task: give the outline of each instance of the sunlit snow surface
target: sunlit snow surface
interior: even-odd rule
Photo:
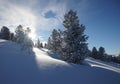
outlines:
[[[114,63],[104,62],[90,58],[88,58],[83,62],[86,64],[82,65],[78,65],[70,63],[65,62],[60,60],[61,59],[57,59],[56,60],[57,56],[56,54],[51,54],[46,51],[49,51],[45,49],[41,49],[33,48],[33,52],[32,49],[24,50],[26,51],[21,50],[21,47],[17,44],[9,41],[1,40],[0,38],[0,84],[120,84],[120,68],[118,64]]]
[[[34,48],[33,51],[35,52],[36,60],[37,64],[40,69],[43,69],[54,68],[62,66],[68,66],[70,65],[65,62],[57,59],[54,59],[48,55],[49,54],[37,48]]]
[[[106,64],[98,60],[90,59],[86,59],[86,62],[93,67],[98,67],[110,70],[115,72],[120,73],[120,65],[118,64],[114,65]]]

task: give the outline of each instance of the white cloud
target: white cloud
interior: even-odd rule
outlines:
[[[40,26],[42,28],[46,30],[50,30],[54,28],[57,28],[60,24],[63,18],[64,13],[65,15],[66,7],[66,3],[62,2],[63,3],[57,3],[57,0],[54,0],[50,2],[46,5],[48,6],[45,5],[44,9],[41,9],[40,13],[41,14],[37,16],[39,16],[38,20],[39,18],[38,23]],[[54,17],[52,18],[45,18],[45,14],[48,12],[51,11],[56,14],[56,15],[55,19]]]
[[[29,8],[25,7],[27,8],[23,7],[21,7],[15,4],[9,3],[11,2],[3,1],[2,2],[0,1],[1,2],[0,5],[2,5],[0,8],[0,21],[1,25],[0,23],[0,28],[4,25],[9,27],[12,32],[14,32],[15,28],[20,24],[21,24],[25,27],[30,27],[32,31],[33,36],[35,39],[36,34],[35,33],[36,19],[36,17]]]
[[[12,32],[14,31],[16,27],[20,24],[24,26],[24,27],[28,27],[29,26],[32,30],[32,34],[31,34],[33,38],[38,38],[35,36],[38,36],[43,40],[42,36],[36,35],[38,30],[43,30],[48,31],[52,29],[57,28],[58,28],[60,24],[61,25],[63,17],[64,14],[67,8],[66,6],[66,2],[63,2],[57,3],[57,0],[49,1],[48,2],[45,0],[18,0],[20,1],[16,0],[0,0],[0,28],[4,25],[9,27]],[[51,11],[56,14],[56,17],[50,18],[45,18],[45,13],[49,12],[47,11]],[[43,4],[44,2],[44,6]]]

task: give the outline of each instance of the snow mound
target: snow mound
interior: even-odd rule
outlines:
[[[88,65],[78,65],[70,63],[67,63],[58,59],[52,58],[54,57],[47,53],[47,50],[43,49],[42,50],[35,48],[24,51],[20,49],[22,48],[17,44],[9,41],[1,40],[0,38],[0,84],[119,84],[120,82],[120,68],[97,60],[91,59],[89,58],[85,60],[85,63]],[[56,55],[54,54],[53,54],[54,56]]]

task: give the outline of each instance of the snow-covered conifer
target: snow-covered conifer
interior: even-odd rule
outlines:
[[[52,46],[51,41],[51,37],[49,37],[48,40],[47,45],[47,49],[51,50]]]
[[[43,43],[41,41],[40,46],[42,49],[43,47]]]
[[[91,58],[92,57],[96,59],[98,58],[98,52],[96,48],[97,47],[93,47],[91,54]]]
[[[88,54],[88,47],[86,42],[88,38],[89,37],[84,34],[85,26],[81,24],[79,24],[78,16],[77,16],[76,12],[75,12],[72,10],[69,11],[69,12],[65,14],[63,24],[64,28],[65,26],[65,31],[63,33],[63,38],[62,45],[63,57],[61,57],[65,60],[72,61],[70,62],[78,63],[82,61]]]
[[[8,27],[4,26],[1,28],[0,34],[0,38],[8,40],[10,39],[10,31]]]
[[[25,36],[23,27],[21,26],[23,25],[20,25],[16,28],[15,33],[15,41],[20,44],[24,41],[24,36]]]
[[[40,40],[38,38],[36,45],[37,48],[40,48],[41,44],[40,45]]]
[[[16,28],[15,33],[16,33],[15,36],[15,41],[21,45],[23,49],[30,47],[34,46],[33,45],[33,41],[28,37],[30,36],[28,36],[31,30],[28,28],[26,29],[28,30],[24,30],[22,26],[20,25]]]
[[[22,44],[24,48],[33,47],[34,43],[33,45],[33,42],[29,36],[30,32],[31,34],[31,29],[29,27],[25,30],[23,31],[25,31],[24,36],[24,40]]]
[[[61,42],[60,35],[60,29],[59,31],[55,29],[52,31],[52,33],[49,39],[48,40],[48,47],[52,52],[56,53],[60,53],[60,49],[61,45],[60,47]]]
[[[99,47],[98,55],[98,59],[102,59],[103,61],[105,54],[105,48],[103,47]]]

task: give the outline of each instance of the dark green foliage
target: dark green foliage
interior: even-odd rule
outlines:
[[[98,59],[98,52],[96,48],[97,47],[93,47],[91,54],[91,58],[92,56],[93,58]]]
[[[93,47],[91,54],[91,58],[92,57],[96,59],[106,60],[105,59],[107,58],[107,54],[105,54],[105,50],[104,47],[99,47],[99,50],[97,51],[96,47]]]
[[[43,43],[40,43],[40,47],[43,48]]]
[[[10,36],[10,40],[14,41],[14,33],[11,33]]]
[[[17,27],[15,31],[15,36],[14,41],[21,45],[22,47],[22,49],[26,49],[30,47],[33,47],[33,41],[29,38],[28,34],[29,36],[30,30],[28,27],[26,30],[24,30],[22,25],[21,25],[17,26]],[[28,32],[28,30],[29,30],[29,31]]]
[[[114,57],[113,61],[120,64],[120,53],[118,56]]]
[[[1,28],[0,37],[2,39],[9,40],[10,38],[10,32],[8,27],[4,26]]]
[[[60,53],[61,44],[60,46],[61,42],[60,35],[60,30],[53,29],[51,36],[49,37],[47,45],[48,49],[49,49],[53,52],[58,54],[59,53]]]
[[[83,60],[84,60],[85,57],[88,56],[88,49],[86,41],[87,41],[88,38],[89,37],[84,34],[85,28],[86,27],[82,24],[79,24],[79,22],[78,18],[77,13],[72,10],[69,11],[69,12],[64,15],[64,17],[63,26],[65,27],[65,31],[63,33],[63,39],[62,41],[63,45],[62,49],[63,57],[61,57],[65,60],[71,61],[72,62],[77,63]]]
[[[47,43],[45,43],[44,46],[44,48],[47,48]]]
[[[104,47],[100,47],[98,53],[98,59],[104,60],[105,55],[105,51]]]
[[[41,46],[40,40],[38,39],[35,45],[37,48],[40,48]]]

